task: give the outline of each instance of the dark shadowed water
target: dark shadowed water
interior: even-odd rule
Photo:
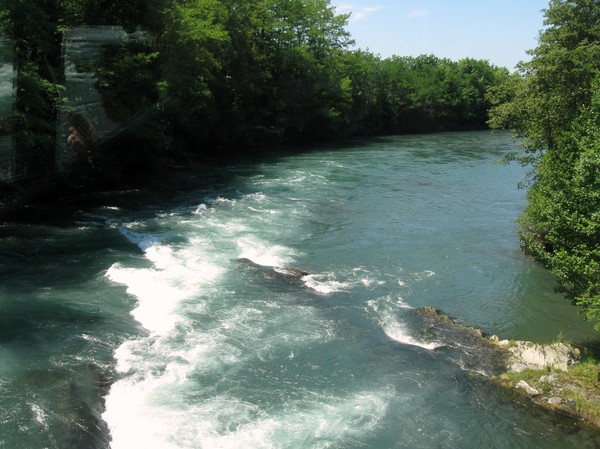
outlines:
[[[553,278],[519,250],[515,220],[524,207],[525,192],[516,188],[526,171],[517,165],[497,164],[515,146],[509,134],[484,132],[392,137],[293,155],[272,156],[259,162],[184,171],[150,189],[99,195],[74,213],[48,212],[48,223],[2,224],[0,247],[0,447],[12,448],[345,448],[594,448],[600,445],[599,433],[580,429],[574,421],[545,413],[488,382],[496,367],[455,335],[441,335],[425,328],[415,309],[424,305],[437,307],[459,320],[504,338],[552,341],[560,336],[582,343],[596,338],[591,325],[581,322],[575,309],[553,291]]]

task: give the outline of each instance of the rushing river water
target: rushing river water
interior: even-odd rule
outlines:
[[[514,220],[523,209],[525,192],[516,188],[526,169],[496,163],[515,146],[509,134],[482,132],[384,138],[343,147],[269,157],[257,162],[179,172],[149,189],[98,195],[77,210],[48,212],[44,222],[6,223],[0,229],[0,447],[9,449],[76,448],[152,449],[191,448],[592,448],[600,446],[599,433],[580,429],[575,422],[543,412],[489,382],[494,365],[461,339],[427,328],[414,309],[427,304],[441,309],[454,318],[505,338],[550,341],[561,335],[579,343],[596,338],[590,324],[581,322],[575,309],[553,291],[552,277],[519,250]]]

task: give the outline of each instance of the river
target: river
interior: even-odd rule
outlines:
[[[150,449],[193,448],[599,448],[600,434],[579,427],[577,422],[538,410],[514,394],[496,387],[488,380],[495,368],[466,345],[425,326],[415,309],[425,305],[436,307],[458,320],[504,338],[549,342],[561,337],[580,343],[597,339],[591,325],[580,320],[576,309],[553,291],[553,278],[519,249],[515,220],[524,208],[525,191],[516,188],[527,170],[516,164],[502,165],[498,161],[516,146],[509,133],[473,132],[380,138],[305,151],[272,153],[252,162],[179,170],[146,188],[92,195],[43,212],[43,218],[0,225],[0,447],[9,449],[76,448]]]

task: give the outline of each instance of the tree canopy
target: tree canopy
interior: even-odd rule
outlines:
[[[532,61],[521,64],[519,74],[512,77],[512,81],[494,90],[492,96],[497,103],[492,112],[491,124],[514,128],[523,139],[525,156],[522,160],[533,163],[533,174],[526,211],[520,221],[522,241],[526,249],[532,253],[555,274],[559,282],[558,290],[563,293],[591,319],[600,320],[600,62],[600,0],[552,0],[545,12],[545,27],[540,35],[538,47],[531,51]]]
[[[134,111],[154,109],[153,121],[138,138],[145,146],[131,145],[119,153],[130,161],[138,157],[157,160],[178,155],[232,157],[274,145],[297,144],[364,135],[485,128],[490,101],[486,93],[489,88],[500,88],[509,78],[508,71],[481,60],[467,58],[457,62],[432,56],[382,58],[365,50],[351,50],[352,39],[346,28],[349,15],[337,14],[328,0],[136,0],[78,1],[0,0],[0,26],[19,48],[18,108],[21,136],[18,146],[24,166],[34,167],[37,174],[53,167],[56,112],[69,108],[68,95],[65,100],[60,52],[63,33],[81,26],[121,26],[128,32],[143,31],[144,38],[106,47],[91,69],[98,78],[97,86],[106,104],[112,104],[111,116],[122,122],[139,115]],[[116,170],[124,174],[135,165],[128,162],[125,169]],[[104,172],[97,160],[96,173]]]

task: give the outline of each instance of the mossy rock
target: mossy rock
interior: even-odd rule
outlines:
[[[417,313],[423,317],[426,318],[438,320],[447,324],[456,325],[456,321],[439,309],[429,306],[423,306],[418,308],[417,309]]]

